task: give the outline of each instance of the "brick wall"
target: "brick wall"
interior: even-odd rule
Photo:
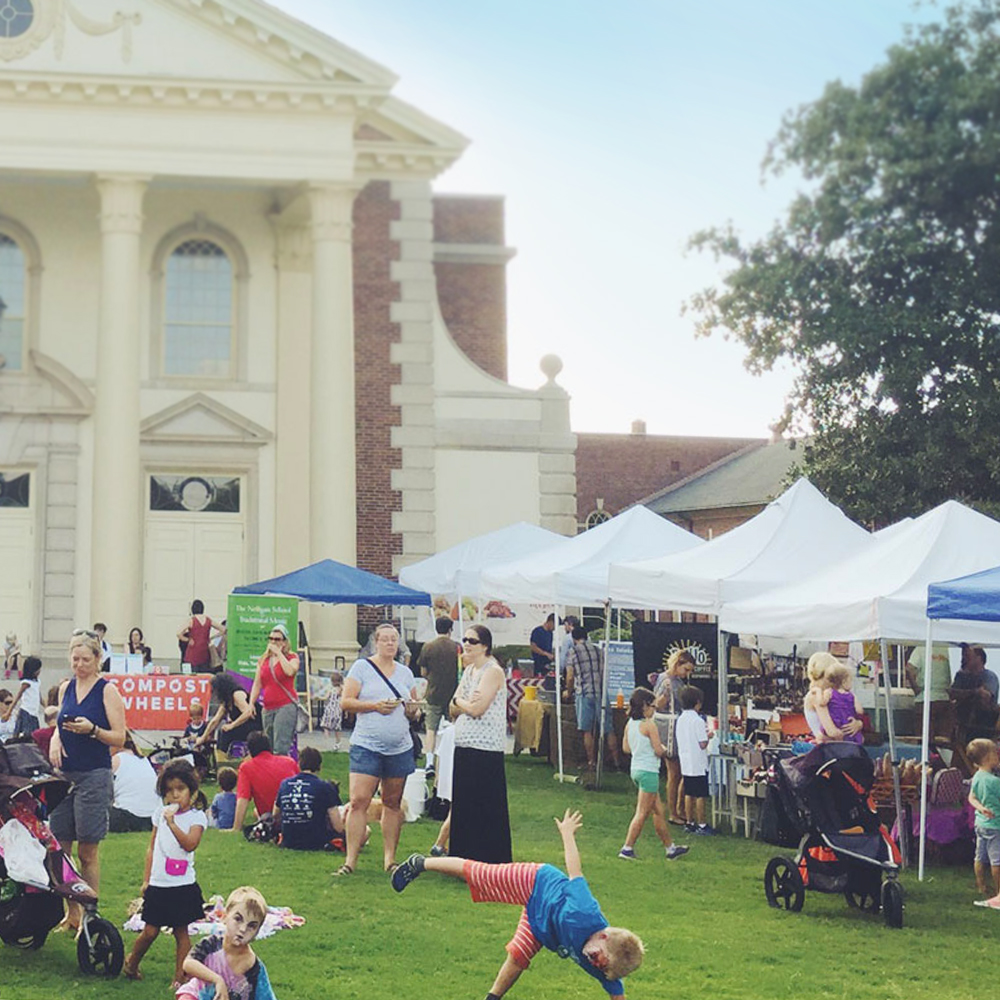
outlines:
[[[705,539],[717,537],[755,516],[765,508],[765,503],[740,507],[729,507],[717,509],[670,513],[666,515],[669,520]]]
[[[594,509],[598,498],[603,498],[605,510],[614,515],[634,503],[757,441],[751,438],[726,438],[648,435],[644,434],[582,434],[578,435],[576,462],[578,520],[581,524]]]
[[[357,554],[359,567],[386,577],[392,576],[392,555],[401,552],[401,538],[391,532],[391,513],[402,508],[400,494],[391,490],[390,471],[400,465],[399,451],[390,446],[390,428],[400,423],[399,408],[391,405],[390,386],[399,380],[399,367],[390,363],[390,344],[399,339],[398,325],[390,321],[390,305],[398,296],[398,285],[390,279],[390,262],[398,257],[398,245],[390,238],[389,223],[399,217],[398,204],[391,200],[389,182],[371,182],[357,197],[354,208],[353,257],[355,305],[355,342],[357,489]],[[358,608],[358,621],[367,629],[382,616],[372,609]]]
[[[502,380],[507,380],[507,362],[506,269],[504,263],[438,262],[435,266],[440,308],[445,322],[457,344],[469,358],[485,371]],[[504,226],[504,201],[500,198],[438,197],[434,198],[434,241],[438,244],[458,244],[503,247],[505,243]]]

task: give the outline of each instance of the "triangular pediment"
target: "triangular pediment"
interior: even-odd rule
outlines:
[[[196,393],[146,418],[141,425],[141,439],[146,442],[175,443],[211,443],[253,445],[264,445],[274,436],[265,428],[221,403],[202,393]]]
[[[0,66],[24,71],[75,75],[144,77],[148,79],[205,81],[224,80],[230,83],[323,83],[360,86],[387,93],[398,79],[388,69],[261,0],[34,0],[31,26],[13,39],[0,38]]]

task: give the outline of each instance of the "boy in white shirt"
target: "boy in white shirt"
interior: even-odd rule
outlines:
[[[717,831],[706,823],[706,801],[709,795],[708,776],[708,736],[705,721],[699,713],[703,698],[701,690],[689,684],[680,690],[680,702],[683,710],[676,723],[675,736],[684,788],[685,802],[685,814],[688,820],[685,828],[688,832],[703,835],[714,835]]]

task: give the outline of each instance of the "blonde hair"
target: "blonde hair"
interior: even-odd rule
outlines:
[[[985,760],[989,754],[998,752],[996,743],[992,740],[984,738],[979,738],[970,741],[966,748],[966,754],[971,761],[978,766]]]
[[[829,652],[821,651],[812,654],[807,663],[806,673],[810,681],[817,682],[825,678],[829,678],[828,672],[831,668],[841,666],[840,661]]]
[[[839,662],[827,668],[825,672],[825,678],[831,685],[838,690],[845,686],[852,674],[851,670],[846,666]]]
[[[227,914],[238,905],[243,904],[251,918],[258,921],[262,926],[267,914],[267,905],[261,892],[252,886],[242,886],[233,890],[226,899],[225,910]]]
[[[645,949],[642,940],[632,931],[619,927],[607,927],[605,931],[608,962],[604,972],[607,979],[621,979],[635,971],[642,963]]]
[[[103,649],[99,640],[87,634],[81,633],[71,637],[68,648],[71,653],[74,648],[81,646],[86,646],[99,661],[103,658]]]
[[[676,650],[671,653],[667,661],[667,672],[672,675],[680,663],[689,663],[693,667],[697,665],[693,655],[688,648]]]

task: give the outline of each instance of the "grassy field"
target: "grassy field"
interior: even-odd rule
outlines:
[[[736,837],[690,838],[691,854],[668,864],[649,828],[637,845],[640,861],[629,863],[616,858],[635,800],[626,776],[614,775],[602,793],[555,783],[545,762],[523,757],[507,764],[516,859],[562,863],[559,839],[551,818],[569,805],[583,811],[585,824],[578,837],[585,873],[609,920],[635,929],[647,943],[646,963],[626,982],[629,997],[706,997],[737,1000],[840,1000],[970,1000],[990,991],[995,975],[991,942],[1000,926],[1000,913],[973,907],[974,883],[970,869],[936,869],[923,884],[906,875],[906,928],[888,931],[880,919],[849,910],[843,898],[810,893],[800,914],[770,910],[762,892],[762,870],[775,849]],[[377,832],[354,877],[333,879],[339,855],[301,855],[209,830],[196,856],[199,880],[206,897],[245,883],[257,884],[271,903],[289,906],[307,919],[303,928],[283,931],[258,945],[279,1000],[312,1000],[319,997],[472,1000],[485,996],[519,916],[514,907],[472,904],[462,883],[426,875],[397,896],[380,868]],[[172,971],[173,939],[161,935],[144,962],[144,982],[94,980],[79,973],[72,940],[53,934],[38,953],[0,947],[0,1000],[47,998],[167,998]],[[147,835],[112,835],[102,846],[102,915],[121,924],[128,901],[138,894]],[[604,993],[572,964],[543,951],[509,995],[552,1000]],[[424,820],[404,827],[400,855],[429,848],[437,825]],[[346,783],[346,754],[326,756],[324,775]],[[135,936],[125,933],[127,949]]]

